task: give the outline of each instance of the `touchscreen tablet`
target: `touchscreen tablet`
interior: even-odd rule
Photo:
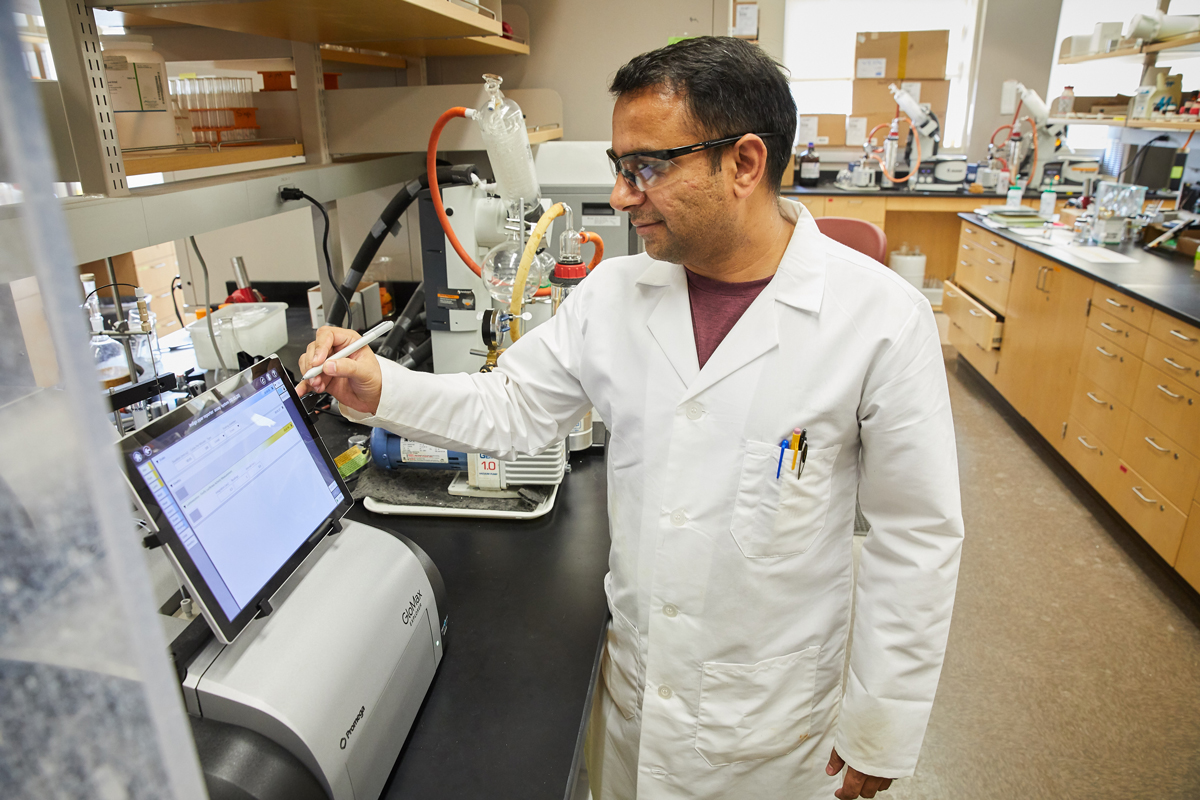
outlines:
[[[217,637],[229,644],[259,611],[259,603],[272,595],[351,505],[350,495],[277,358],[269,358],[236,375],[121,440],[124,468],[168,552]]]

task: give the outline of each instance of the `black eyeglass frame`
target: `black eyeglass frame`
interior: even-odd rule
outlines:
[[[746,133],[734,136],[663,150],[635,152],[618,157],[612,148],[607,149],[606,154],[617,173],[628,180],[632,180],[620,169],[620,162],[626,158],[635,157],[647,157],[665,161],[669,161],[680,156],[710,149],[735,143],[748,135],[755,135],[761,138],[782,136],[774,131],[773,133]]]

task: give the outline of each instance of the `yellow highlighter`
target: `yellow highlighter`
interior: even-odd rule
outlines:
[[[791,437],[790,444],[790,448],[793,452],[792,470],[795,470],[799,455],[801,435],[801,430],[796,427]]]

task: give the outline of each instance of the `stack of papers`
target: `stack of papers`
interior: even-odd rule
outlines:
[[[975,213],[986,219],[989,224],[996,227],[1019,228],[1041,227],[1048,221],[1039,216],[1033,207],[1023,206],[988,206],[977,208]]]

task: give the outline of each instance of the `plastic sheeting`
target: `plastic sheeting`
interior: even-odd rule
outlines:
[[[90,355],[79,279],[58,202],[51,193],[51,164],[44,121],[23,66],[14,26],[12,0],[0,0],[0,153],[5,173],[17,177],[25,203],[6,207],[0,222],[0,481],[0,798],[198,799],[206,796],[176,681],[170,666],[128,497]]]

